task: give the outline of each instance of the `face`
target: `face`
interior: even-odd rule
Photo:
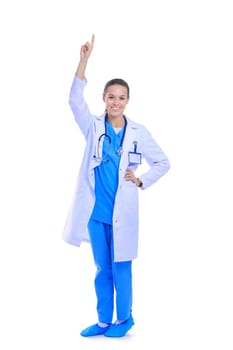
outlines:
[[[113,118],[122,117],[124,112],[125,108],[129,101],[129,98],[127,94],[127,88],[123,86],[119,85],[111,85],[108,89],[106,94],[102,97],[105,103],[105,107],[108,114],[108,117]]]

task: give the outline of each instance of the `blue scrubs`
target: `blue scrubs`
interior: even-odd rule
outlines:
[[[108,137],[105,137],[103,144],[102,158],[103,160],[99,166],[95,168],[95,190],[96,202],[88,226],[90,238],[95,264],[97,268],[95,279],[95,288],[97,299],[97,310],[99,322],[111,323],[112,321],[114,306],[114,288],[116,292],[116,312],[118,320],[126,320],[131,316],[132,300],[132,261],[120,262],[114,262],[113,238],[112,219],[115,197],[118,185],[118,171],[120,160],[120,156],[116,153],[121,144],[122,138],[124,134],[124,127],[117,133],[113,128],[110,123],[106,120],[106,133],[111,137],[111,143]]]

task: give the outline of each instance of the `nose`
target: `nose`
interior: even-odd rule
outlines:
[[[120,99],[116,97],[115,97],[113,101],[114,105],[118,105],[120,103]]]

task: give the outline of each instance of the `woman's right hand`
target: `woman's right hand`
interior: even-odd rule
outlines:
[[[81,46],[80,53],[80,59],[84,59],[85,60],[86,58],[86,61],[89,57],[93,49],[94,45],[95,35],[93,34],[90,42],[88,41],[83,45]]]

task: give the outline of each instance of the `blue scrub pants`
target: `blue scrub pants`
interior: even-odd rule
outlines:
[[[118,262],[114,262],[113,241],[113,234],[112,225],[104,223],[91,219],[89,222],[88,227],[93,255],[95,264],[97,269],[94,282],[97,299],[97,310],[99,322],[110,323],[112,322],[114,307],[114,301],[116,304],[116,315],[118,320],[126,320],[131,316],[132,300],[132,261]]]

